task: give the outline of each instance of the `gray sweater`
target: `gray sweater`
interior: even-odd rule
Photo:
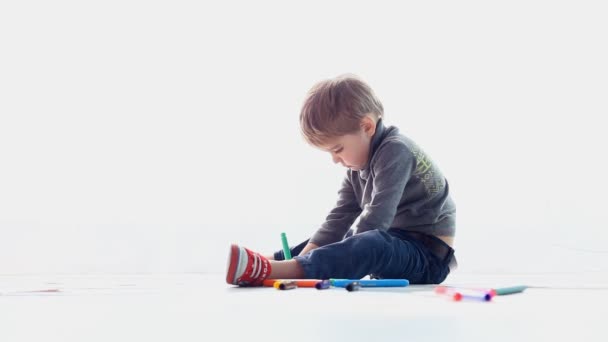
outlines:
[[[331,211],[322,225],[312,236],[310,242],[321,246],[342,240],[357,218],[356,234],[374,229],[386,230],[395,228],[439,236],[455,236],[455,206],[449,194],[448,182],[433,162],[413,141],[399,133],[398,128],[391,126],[385,127],[380,119],[371,142],[370,157],[367,166],[359,171],[348,170],[338,194],[337,204]]]

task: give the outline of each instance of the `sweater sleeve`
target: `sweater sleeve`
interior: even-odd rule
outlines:
[[[326,220],[316,232],[315,232],[309,241],[319,246],[323,246],[335,242],[342,240],[345,235],[361,212],[361,208],[355,196],[351,182],[347,176],[343,181],[340,189],[338,192],[338,199],[336,205],[330,212],[326,218]]]
[[[405,144],[397,141],[393,141],[387,143],[378,150],[378,155],[371,167],[374,173],[371,201],[365,205],[357,226],[357,233],[363,232],[375,229],[388,230],[393,222],[398,206],[404,193],[405,186],[415,170],[416,164],[416,160],[413,154]]]

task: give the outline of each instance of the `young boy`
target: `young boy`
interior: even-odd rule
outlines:
[[[264,279],[323,279],[336,278],[359,279],[368,275],[373,278],[406,278],[413,284],[437,284],[442,282],[455,265],[453,242],[455,231],[455,206],[451,198],[447,181],[433,162],[413,141],[402,135],[396,127],[383,125],[383,106],[367,84],[354,75],[344,75],[318,83],[310,90],[301,110],[300,121],[302,134],[308,143],[331,154],[333,161],[347,168],[336,205],[330,212],[325,221],[310,239],[291,249],[293,259],[285,260],[281,250],[268,257],[234,244],[230,247],[226,280],[228,284],[243,286],[261,286]],[[349,229],[358,217],[356,233]]]

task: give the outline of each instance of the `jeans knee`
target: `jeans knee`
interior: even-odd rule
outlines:
[[[386,244],[390,243],[391,237],[388,233],[378,230],[371,230],[352,236],[351,239],[355,239],[356,246],[363,247],[370,251],[379,252],[383,252],[386,248]]]

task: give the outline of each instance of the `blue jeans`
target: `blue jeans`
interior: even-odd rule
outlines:
[[[371,278],[402,279],[408,279],[411,284],[438,284],[445,280],[450,271],[450,266],[455,263],[454,250],[441,240],[433,236],[396,229],[391,229],[387,231],[373,230],[354,235],[349,231],[344,240],[317,248],[302,256],[298,255],[308,242],[307,240],[290,249],[295,260],[302,266],[307,279],[324,279],[335,278],[360,279],[370,274]],[[275,260],[284,260],[284,251],[276,251],[274,255]]]

